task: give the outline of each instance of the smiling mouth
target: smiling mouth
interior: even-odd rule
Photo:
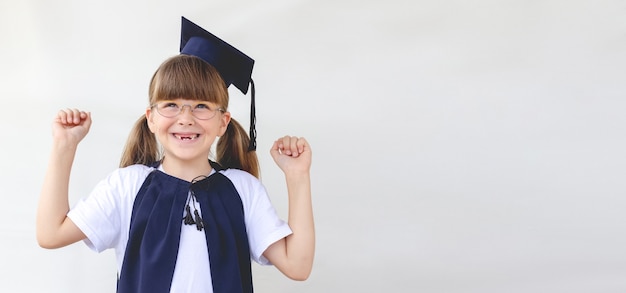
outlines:
[[[194,140],[198,138],[199,136],[199,134],[188,135],[184,134],[174,134],[174,138],[175,137],[180,140]]]

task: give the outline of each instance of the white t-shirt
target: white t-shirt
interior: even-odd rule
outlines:
[[[133,165],[128,167],[117,169],[97,185],[88,197],[81,199],[68,215],[87,237],[84,241],[94,251],[100,252],[110,248],[115,250],[118,268],[120,273],[129,235],[131,216],[135,197],[149,173],[156,169],[143,165]],[[265,188],[258,179],[246,172],[234,169],[227,169],[220,172],[231,180],[241,198],[252,260],[265,266],[270,262],[261,255],[270,245],[292,233],[287,223],[280,219],[270,201]],[[181,213],[181,234],[176,266],[172,282],[171,292],[212,292],[209,261],[206,240],[203,232],[199,232],[194,225],[182,225],[182,210]]]

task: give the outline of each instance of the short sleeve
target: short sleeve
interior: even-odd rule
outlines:
[[[100,252],[110,248],[115,248],[122,241],[126,243],[129,223],[132,212],[132,206],[136,195],[142,183],[150,171],[150,167],[135,165],[134,166],[118,169],[113,172],[103,180],[99,182],[88,196],[79,200],[77,204],[69,211],[68,216],[86,236],[85,242],[88,247],[95,251]]]
[[[233,183],[242,200],[244,209],[245,221],[251,254],[251,258],[256,262],[263,265],[270,265],[269,261],[263,256],[264,251],[271,245],[277,241],[291,234],[292,231],[286,222],[280,218],[272,204],[265,188],[258,179],[246,172],[232,169],[222,171]]]

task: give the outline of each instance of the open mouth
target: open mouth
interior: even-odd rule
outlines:
[[[197,134],[174,134],[174,138],[175,137],[180,140],[194,140],[196,139],[201,135]]]

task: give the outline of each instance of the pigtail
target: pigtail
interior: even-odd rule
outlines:
[[[229,124],[224,134],[219,139],[216,148],[216,160],[223,168],[231,168],[243,170],[258,178],[260,175],[260,169],[256,151],[249,151],[250,139],[244,129],[235,119],[231,119]]]
[[[156,139],[150,130],[147,123],[147,119],[145,115],[142,115],[136,122],[131,131],[127,140],[120,162],[120,167],[125,167],[136,164],[141,164],[148,165],[158,160],[159,153]]]

